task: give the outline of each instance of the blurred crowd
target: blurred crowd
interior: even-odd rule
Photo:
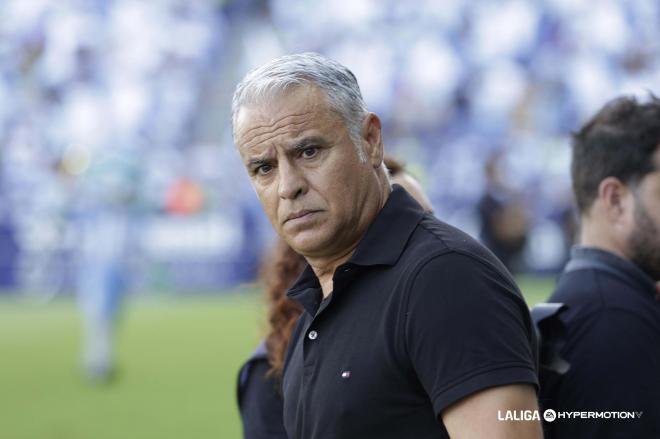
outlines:
[[[161,0],[154,2],[126,0],[6,0],[0,3],[0,288],[60,291],[104,281],[115,288],[213,290],[255,278],[258,257],[272,234],[233,147],[229,122],[230,101],[234,86],[247,70],[286,52],[317,51],[350,67],[359,79],[367,105],[383,119],[386,151],[404,160],[429,194],[437,216],[489,241],[488,234],[502,234],[515,242],[511,266],[520,271],[553,271],[561,267],[572,239],[568,133],[608,100],[622,93],[644,94],[660,85],[660,3],[643,0],[549,0],[534,2],[519,0],[458,0],[406,2],[368,0],[305,2],[286,0]],[[486,224],[502,217],[511,230]]]

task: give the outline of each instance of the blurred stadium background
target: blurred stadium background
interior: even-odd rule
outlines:
[[[429,194],[439,217],[480,237],[493,206],[515,206],[499,219],[508,226],[498,232],[516,241],[510,263],[531,306],[548,295],[573,239],[568,134],[606,101],[624,92],[641,96],[660,89],[660,3],[648,0],[485,0],[401,1],[387,0],[318,1],[270,0],[1,0],[0,5],[0,438],[109,438],[240,437],[240,427],[235,402],[235,378],[238,367],[256,345],[263,325],[263,307],[255,281],[260,256],[273,237],[232,144],[229,116],[232,88],[247,70],[284,53],[314,50],[343,62],[357,75],[369,108],[382,117],[387,151],[404,160]],[[117,338],[118,374],[112,385],[89,386],[80,375],[81,318],[75,298],[93,270],[104,264],[114,266],[126,292]]]

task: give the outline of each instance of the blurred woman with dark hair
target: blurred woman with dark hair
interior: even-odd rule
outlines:
[[[260,277],[265,287],[265,293],[268,309],[268,334],[239,372],[238,389],[238,403],[241,414],[245,439],[287,439],[283,423],[283,402],[280,388],[285,356],[290,336],[302,310],[301,306],[287,297],[286,292],[302,272],[306,264],[305,259],[296,253],[282,240],[278,239],[274,246],[265,256],[262,262]],[[403,186],[427,211],[432,212],[431,203],[418,182],[406,171],[403,163],[387,155],[384,160],[389,171],[391,183]]]

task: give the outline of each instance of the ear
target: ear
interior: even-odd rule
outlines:
[[[379,168],[383,161],[383,157],[384,153],[381,132],[381,122],[377,115],[373,113],[369,113],[365,118],[362,124],[361,134],[364,152],[369,163],[375,168]]]
[[[603,212],[609,221],[614,224],[621,222],[629,214],[632,207],[629,199],[632,195],[630,189],[616,177],[608,177],[600,182],[598,189],[598,200],[603,208]]]

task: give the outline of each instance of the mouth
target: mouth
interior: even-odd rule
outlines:
[[[301,219],[308,217],[317,212],[320,212],[317,210],[301,210],[291,214],[285,219],[284,223],[286,223],[290,221]]]

